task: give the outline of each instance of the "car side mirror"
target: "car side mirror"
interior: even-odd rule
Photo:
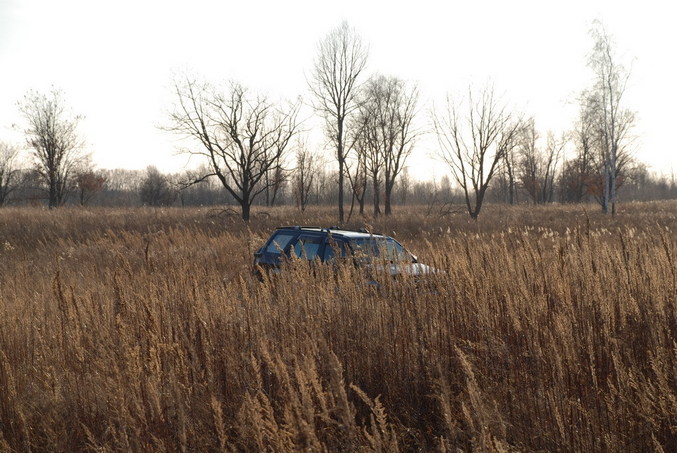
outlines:
[[[418,263],[418,261],[417,256],[416,256],[412,254],[411,256],[412,258],[412,263]]]

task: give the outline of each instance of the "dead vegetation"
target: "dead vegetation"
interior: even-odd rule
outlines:
[[[408,213],[370,221],[375,230],[394,235],[425,262],[445,271],[418,285],[388,283],[378,291],[360,283],[354,269],[292,269],[288,278],[258,285],[249,276],[250,254],[278,224],[332,224],[333,209],[306,211],[302,219],[294,210],[270,210],[247,226],[240,222],[224,223],[207,210],[167,209],[113,210],[0,209],[0,451],[549,451],[677,451],[677,207],[675,203],[629,204],[613,219],[576,207],[488,207],[477,223],[460,216],[426,217],[426,207],[410,208]]]

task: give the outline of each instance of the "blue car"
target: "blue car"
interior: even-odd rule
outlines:
[[[321,263],[332,263],[338,257],[351,260],[356,265],[380,272],[387,272],[394,276],[404,273],[411,275],[419,275],[433,272],[433,268],[417,262],[417,258],[406,250],[398,241],[386,235],[370,233],[364,229],[350,230],[333,227],[326,228],[311,226],[287,226],[277,228],[266,242],[254,255],[254,274],[261,279],[263,272],[280,272],[282,264],[292,258],[298,258]]]

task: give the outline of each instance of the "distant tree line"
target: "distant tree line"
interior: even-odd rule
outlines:
[[[89,169],[77,173],[65,192],[61,205],[77,205],[118,207],[158,206],[227,206],[238,207],[239,203],[214,176],[193,184],[185,184],[196,172],[163,173],[153,166],[143,170],[115,169]],[[600,194],[590,190],[580,195],[577,185],[572,183],[566,162],[560,162],[554,168],[554,175],[545,183],[545,170],[532,171],[534,167],[526,165],[531,160],[521,158],[521,164],[515,170],[515,184],[511,186],[504,168],[497,175],[494,182],[487,190],[485,198],[489,203],[522,204],[597,202]],[[254,206],[293,206],[302,211],[309,206],[336,205],[338,200],[337,171],[326,162],[322,162],[317,155],[301,150],[295,155],[294,167],[282,169],[275,195],[255,200]],[[406,167],[392,189],[392,202],[395,206],[424,205],[433,213],[459,212],[465,204],[463,191],[447,176],[434,180],[421,181],[412,179]],[[10,155],[18,156],[16,149],[0,142],[0,206],[48,206],[48,189],[42,177],[33,169],[16,165],[17,159],[7,160]],[[677,199],[677,174],[659,175],[648,170],[646,166],[638,164],[626,173],[617,198],[623,201],[643,201]],[[367,184],[362,195],[363,200],[370,202],[374,200],[373,186]],[[360,215],[360,210],[356,201],[353,211],[347,210],[346,216]],[[373,215],[373,205],[370,209],[367,204],[362,211],[362,215]]]
[[[631,154],[634,113],[625,107],[624,98],[629,73],[617,59],[611,39],[599,22],[592,29],[593,46],[587,61],[592,74],[591,85],[578,96],[579,114],[570,131],[560,134],[539,131],[536,119],[516,111],[490,86],[470,86],[464,95],[448,94],[445,104],[431,108],[431,124],[421,124],[418,87],[392,75],[365,74],[369,48],[354,29],[344,22],[319,41],[308,81],[312,107],[324,125],[328,152],[310,148],[298,118],[302,100],[287,102],[258,94],[234,81],[218,85],[188,74],[174,79],[174,104],[164,129],[187,140],[183,150],[202,165],[194,170],[165,175],[153,166],[141,171],[95,169],[77,130],[81,117],[68,110],[62,91],[53,88],[48,94],[29,91],[17,105],[23,119],[24,147],[0,142],[0,205],[45,204],[53,209],[64,204],[115,206],[204,206],[231,205],[238,208],[243,221],[249,220],[252,206],[294,205],[302,212],[310,205],[337,205],[339,222],[354,215],[390,215],[395,205],[422,204],[443,214],[464,211],[473,218],[479,217],[484,202],[519,204],[598,202],[604,212],[615,213],[617,201],[677,198],[674,176],[654,175]],[[437,157],[450,172],[438,181],[413,181],[406,167],[422,131],[432,130],[438,141]]]

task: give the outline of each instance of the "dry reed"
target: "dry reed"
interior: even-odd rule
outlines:
[[[334,269],[296,264],[281,277],[258,283],[249,276],[251,254],[276,224],[332,224],[333,209],[318,209],[301,216],[290,208],[257,213],[250,226],[211,211],[191,209],[79,210],[0,209],[0,451],[552,451],[677,451],[677,206],[674,202],[628,205],[614,219],[570,205],[544,208],[489,206],[478,223],[461,216],[442,217],[421,206],[390,218],[367,219],[373,229],[394,235],[425,262],[443,271],[422,281],[385,279],[379,288],[364,284],[362,272],[347,265]]]

